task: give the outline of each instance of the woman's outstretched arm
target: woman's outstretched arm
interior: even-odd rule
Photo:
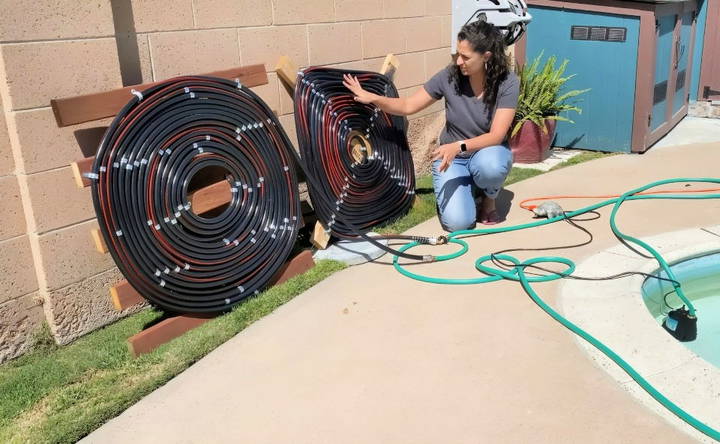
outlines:
[[[392,98],[371,93],[363,89],[356,77],[346,74],[343,83],[355,96],[355,100],[361,103],[368,104],[374,104],[383,111],[389,114],[404,116],[414,114],[426,108],[436,102],[423,88],[419,88],[415,93],[408,97],[404,98]]]

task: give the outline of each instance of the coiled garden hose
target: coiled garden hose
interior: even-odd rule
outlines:
[[[411,272],[400,264],[397,256],[393,258],[393,264],[400,273],[408,277],[425,282],[443,284],[474,284],[498,281],[504,279],[520,282],[524,290],[532,299],[539,306],[554,319],[590,343],[615,362],[655,399],[674,414],[699,431],[716,440],[720,440],[720,432],[701,422],[672,402],[656,389],[631,366],[611,349],[554,310],[546,304],[533,288],[531,284],[535,282],[546,282],[562,278],[572,274],[576,266],[570,259],[554,256],[538,257],[523,261],[506,254],[489,254],[476,260],[475,267],[486,276],[482,277],[459,279],[448,279],[426,276]],[[709,183],[720,184],[720,178],[678,178],[657,181],[624,193],[618,197],[600,202],[555,218],[507,227],[456,231],[448,236],[449,242],[460,246],[459,250],[450,254],[436,256],[436,261],[449,260],[460,256],[469,250],[468,243],[458,237],[515,231],[549,224],[589,212],[608,205],[613,205],[610,222],[613,233],[620,239],[637,245],[652,255],[658,262],[673,285],[676,293],[694,316],[695,308],[685,295],[671,268],[658,252],[645,242],[621,232],[617,226],[615,219],[623,203],[630,200],[655,199],[720,199],[720,194],[667,194],[663,192],[649,194],[645,191],[658,186],[674,183]],[[564,265],[565,269],[561,272],[550,272],[546,275],[529,277],[524,269],[540,263],[552,263]],[[487,265],[497,259],[514,264],[513,269],[507,270]],[[414,242],[403,246],[399,250],[406,251],[420,244]]]

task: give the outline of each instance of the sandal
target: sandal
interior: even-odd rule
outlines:
[[[481,214],[480,220],[480,224],[481,223],[485,225],[493,225],[497,224],[502,221],[502,220],[497,212],[497,210],[493,210],[486,214]]]

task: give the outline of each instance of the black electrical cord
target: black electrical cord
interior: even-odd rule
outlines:
[[[352,94],[343,84],[343,74],[355,75],[365,89],[376,94],[397,97],[397,91],[388,77],[376,73],[311,67],[299,73],[294,95],[296,126],[302,162],[308,176],[314,178],[309,183],[309,194],[318,218],[334,236],[346,238],[354,238],[378,224],[399,218],[408,212],[415,200],[415,182],[413,162],[406,137],[406,125],[403,118],[386,114],[374,106],[356,102]],[[386,236],[373,236],[371,240],[386,239],[414,240],[423,243],[434,243],[432,239],[412,236],[390,235]],[[385,249],[397,255],[417,260],[426,260],[428,258]]]
[[[148,300],[168,311],[197,313],[225,311],[240,301],[266,287],[288,257],[296,239],[300,212],[296,173],[289,153],[293,151],[290,141],[270,109],[250,90],[235,82],[207,77],[180,77],[139,92],[117,115],[103,138],[93,165],[93,199],[101,230],[113,259],[131,285]],[[192,211],[187,185],[196,174],[207,167],[222,168],[231,188],[232,198],[226,209],[219,215],[197,215]]]
[[[519,248],[507,249],[495,252],[491,254],[491,260],[494,265],[501,269],[508,270],[517,267],[514,263],[500,259],[496,256],[510,252],[533,251],[547,251],[563,249],[578,248],[590,244],[595,239],[590,231],[575,222],[596,220],[602,216],[594,210],[583,214],[593,214],[595,217],[579,219],[577,216],[572,218],[566,217],[564,220],[572,226],[582,231],[588,236],[588,240],[581,243],[561,246],[534,248]],[[638,275],[663,281],[679,285],[679,282],[672,279],[637,271],[631,271],[619,273],[614,275],[599,277],[588,277],[551,270],[535,264],[522,265],[526,269],[533,269],[542,271],[546,273],[555,274],[570,279],[586,281],[603,281],[623,278]],[[537,273],[525,272],[528,274],[537,276]]]

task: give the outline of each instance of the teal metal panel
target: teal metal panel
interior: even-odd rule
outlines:
[[[528,27],[527,48],[527,60],[531,61],[543,51],[545,57],[556,55],[560,61],[569,59],[566,73],[575,75],[567,84],[567,89],[592,89],[580,97],[578,106],[582,108],[582,114],[572,113],[568,115],[576,123],[559,122],[554,146],[580,148],[593,150],[630,152],[631,148],[640,21],[639,17],[616,15],[542,7],[530,7],[534,22]],[[571,40],[571,26],[603,26],[627,28],[626,42],[617,42],[582,40]]]
[[[678,47],[680,51],[678,61],[677,76],[675,88],[675,96],[673,102],[673,115],[679,111],[687,102],[688,87],[690,83],[690,79],[688,75],[690,46],[691,45],[693,18],[693,12],[687,12],[682,17],[682,21],[680,39]]]
[[[668,120],[667,109],[667,84],[669,80],[673,51],[673,35],[676,22],[676,14],[658,17],[659,31],[658,43],[656,50],[656,58],[654,94],[651,124],[651,129],[655,130]]]
[[[701,71],[703,50],[704,48],[704,41],[707,18],[708,0],[698,0],[698,14],[696,26],[695,46],[693,54],[692,81],[690,88],[690,100],[694,101],[698,99],[698,95]]]

